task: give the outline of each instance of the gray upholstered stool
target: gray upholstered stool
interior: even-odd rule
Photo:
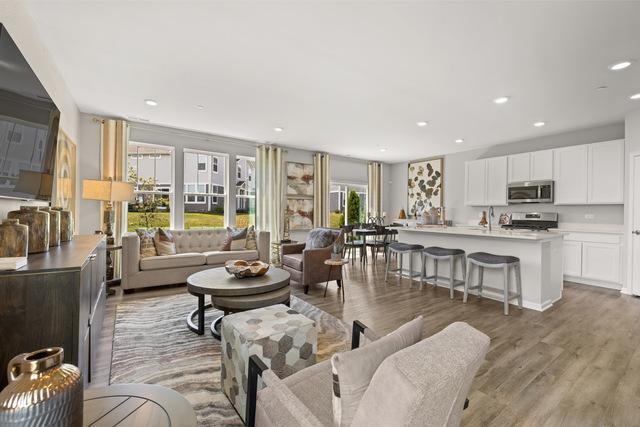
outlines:
[[[413,254],[421,252],[424,248],[424,246],[417,244],[410,244],[395,242],[388,245],[388,253],[385,272],[385,282],[387,281],[388,273],[391,272],[397,276],[398,283],[400,283],[403,276],[402,269],[402,263],[403,255],[408,254],[409,258],[409,273],[406,275],[410,280],[411,285],[414,277],[421,277],[421,273],[414,273],[413,268]],[[389,270],[391,255],[395,253],[396,254],[397,268]]]
[[[428,247],[422,251],[422,272],[420,280],[420,288],[423,289],[423,281],[432,281],[434,288],[439,282],[449,286],[450,292],[450,299],[454,298],[454,288],[465,284],[466,268],[466,255],[464,250],[460,249],[455,249],[436,247]],[[449,262],[449,278],[438,276],[438,261],[445,260]],[[462,272],[462,280],[455,280],[455,265],[457,260],[460,260]],[[427,277],[427,262],[432,259],[434,263],[434,274]]]
[[[522,291],[520,267],[520,259],[514,256],[507,256],[497,255],[481,252],[475,252],[467,256],[468,263],[466,284],[465,282],[463,302],[467,303],[468,294],[469,290],[478,289],[478,296],[482,298],[482,290],[487,289],[498,293],[503,292],[504,312],[505,316],[509,314],[509,301],[517,297],[518,303],[518,307],[522,310]],[[502,269],[504,278],[504,289],[489,288],[483,286],[483,282],[484,268],[497,269]],[[514,270],[515,275],[517,292],[514,294],[509,291],[510,286],[510,270]],[[472,269],[474,265],[478,267],[478,285],[471,287],[471,281]]]

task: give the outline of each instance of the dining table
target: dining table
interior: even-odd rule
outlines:
[[[363,242],[363,247],[361,251],[361,262],[367,263],[367,257],[367,236],[374,236],[374,239],[378,234],[378,230],[375,228],[355,228],[353,231],[356,236],[362,236]],[[388,234],[386,234],[390,237],[397,235],[397,230],[392,228],[390,229],[385,226],[385,229]]]

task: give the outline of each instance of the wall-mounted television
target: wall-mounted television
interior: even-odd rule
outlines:
[[[52,194],[55,158],[60,112],[5,28],[0,22],[0,197],[5,197],[29,200],[33,199],[50,200]]]

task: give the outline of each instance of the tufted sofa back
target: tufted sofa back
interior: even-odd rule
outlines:
[[[226,237],[226,229],[194,229],[192,230],[169,230],[174,237],[177,253],[200,252],[217,251],[221,251]]]

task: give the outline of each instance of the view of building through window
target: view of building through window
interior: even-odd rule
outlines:
[[[225,203],[227,195],[225,174],[227,159],[227,154],[211,153],[197,151],[185,150],[184,155],[184,229],[199,228],[219,228],[225,226]]]
[[[173,184],[172,179],[173,151],[172,147],[150,145],[130,142],[128,146],[127,167],[127,179],[134,184],[136,201],[128,204],[127,223],[128,232],[139,228],[163,227],[168,228],[170,224],[170,216],[173,205]]]
[[[361,223],[366,221],[367,209],[367,185],[347,184],[331,182],[330,187],[330,227],[337,228],[343,225],[353,223]],[[353,191],[356,193],[358,206],[358,217],[357,221],[349,221],[348,208],[348,203],[349,193]]]
[[[255,225],[255,162],[255,158],[251,157],[237,156],[236,161],[236,216],[236,227],[246,227],[250,225]]]

